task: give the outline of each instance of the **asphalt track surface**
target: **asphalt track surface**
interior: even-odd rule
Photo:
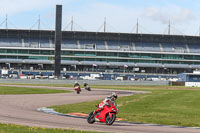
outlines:
[[[70,104],[75,103],[95,100],[102,99],[111,94],[112,90],[93,89],[91,92],[84,90],[83,89],[80,95],[78,95],[75,93],[48,94],[41,94],[19,95],[0,95],[0,123],[8,123],[24,125],[31,126],[37,126],[49,128],[71,128],[79,130],[96,131],[108,132],[139,133],[199,133],[200,129],[184,128],[180,128],[161,126],[153,126],[137,124],[120,122],[115,122],[112,126],[108,126],[103,123],[88,124],[86,120],[87,119],[62,116],[44,113],[45,112],[38,112],[37,109],[42,107],[46,107],[54,105]],[[145,92],[127,91],[117,91],[120,96],[126,96],[134,94],[143,93]],[[69,90],[73,90],[72,88],[56,87],[40,87],[38,88],[60,89]],[[25,86],[28,87],[33,87],[31,86]]]

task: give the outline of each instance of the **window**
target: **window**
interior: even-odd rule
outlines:
[[[29,54],[40,54],[40,51],[38,50],[31,50],[30,49]]]
[[[18,50],[18,54],[28,54],[28,50]]]
[[[7,50],[5,49],[0,49],[0,53],[7,53]]]
[[[48,50],[44,50],[40,52],[42,53],[40,54],[46,55],[50,55],[50,51]]]
[[[12,49],[8,49],[7,52],[7,53],[16,54],[17,54],[17,50]]]

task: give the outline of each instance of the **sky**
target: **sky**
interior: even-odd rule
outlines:
[[[105,18],[106,20],[106,32],[132,33],[136,32],[137,19],[138,21],[138,27],[139,33],[154,34],[168,34],[168,26],[170,21],[170,34],[179,35],[187,35],[198,36],[200,28],[200,7],[199,0],[0,0],[0,29],[7,27],[5,21],[7,16],[8,21],[7,22],[8,28],[13,29],[38,29],[38,20],[40,17],[40,29],[47,30],[55,30],[55,10],[57,4],[61,4],[63,9],[62,22],[62,30],[71,30],[71,25],[72,16],[74,21],[73,30],[80,31],[84,31],[103,32],[103,26]]]

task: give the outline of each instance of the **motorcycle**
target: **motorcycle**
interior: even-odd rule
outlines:
[[[81,90],[80,86],[75,86],[74,89],[78,95],[79,93],[80,95]]]
[[[111,103],[110,105],[106,105],[102,111],[101,112],[97,112],[96,110],[90,113],[87,119],[87,121],[89,124],[93,124],[95,121],[98,122],[106,123],[106,125],[111,125],[115,122],[116,118],[116,114],[118,113],[118,109],[116,103]],[[98,105],[97,106],[98,108]]]
[[[89,85],[87,85],[86,87],[85,85],[85,90],[91,91],[91,89]]]

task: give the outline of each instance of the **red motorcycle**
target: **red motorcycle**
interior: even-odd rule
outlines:
[[[80,86],[75,86],[74,89],[78,95],[79,93],[80,95],[81,90]]]
[[[102,122],[107,124],[105,125],[111,125],[115,122],[116,118],[116,114],[118,113],[118,109],[116,103],[111,103],[110,105],[106,105],[102,111],[100,112],[96,112],[96,110],[90,113],[87,119],[87,121],[89,124],[93,124],[95,121],[98,122]]]

